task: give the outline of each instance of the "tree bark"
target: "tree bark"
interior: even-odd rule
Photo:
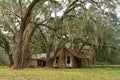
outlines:
[[[9,67],[12,67],[14,64],[12,53],[11,55],[10,52],[9,42],[6,46],[5,50],[9,58]]]
[[[22,42],[23,44],[22,39],[22,35],[24,34],[20,33],[18,36],[18,38],[16,48],[15,58],[14,63],[14,69],[21,69],[22,67]]]
[[[47,53],[46,62],[46,66],[49,67],[50,67],[50,57],[51,45],[49,44],[47,48]]]
[[[14,64],[14,62],[12,54],[7,55],[9,56],[9,62],[10,60],[9,67],[12,67]]]
[[[32,18],[31,19],[32,10],[34,7],[40,0],[33,0],[28,7],[23,18],[21,18],[20,32],[19,30],[18,35],[16,38],[17,40],[16,50],[15,54],[14,67],[12,68],[16,69],[20,69],[23,68],[23,64],[25,64],[21,61],[23,61],[22,58],[24,57],[23,54],[24,49],[26,49],[25,47],[23,50],[23,40],[22,42],[23,38],[23,35],[26,29]],[[43,4],[46,0],[42,0]]]
[[[46,64],[47,67],[50,67],[50,52],[47,52]]]
[[[59,55],[60,53],[59,58],[60,58],[59,61],[59,68],[65,68],[65,60],[64,51],[64,47],[62,45]]]
[[[9,67],[12,67],[14,64],[12,53],[10,55],[10,47],[8,41],[6,44],[6,48],[5,48],[7,55],[8,53],[9,61]]]

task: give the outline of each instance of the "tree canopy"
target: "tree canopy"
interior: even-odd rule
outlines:
[[[29,55],[35,53],[46,52],[47,53],[47,57],[48,65],[49,67],[49,63],[50,55],[54,55],[58,49],[61,45],[64,45],[71,48],[76,50],[76,51],[80,52],[84,49],[89,49],[87,48],[94,50],[96,54],[95,54],[97,61],[99,61],[111,63],[120,63],[116,61],[118,60],[116,59],[120,59],[118,56],[119,56],[120,44],[119,45],[120,38],[119,33],[120,35],[120,19],[118,10],[120,2],[119,0],[9,0],[11,1],[5,0],[0,0],[0,46],[4,48],[8,55],[12,54],[12,59],[13,57],[14,62],[12,61],[11,65],[14,65],[14,68],[17,69],[23,68],[24,66],[25,61],[28,56]],[[115,56],[112,59],[111,56]]]

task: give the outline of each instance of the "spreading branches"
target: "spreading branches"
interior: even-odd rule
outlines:
[[[28,7],[24,16],[21,20],[21,28],[22,34],[31,20],[31,16],[32,10],[34,7],[40,0],[33,0],[29,6]],[[44,1],[45,3],[45,0]]]
[[[64,17],[65,18],[68,13],[77,7],[80,6],[86,2],[84,1],[80,1],[76,0],[74,1],[68,5],[65,11],[64,12],[63,16],[61,17],[62,21]],[[78,2],[78,3],[77,4],[77,2]]]

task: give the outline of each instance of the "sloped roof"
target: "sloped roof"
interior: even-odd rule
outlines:
[[[46,55],[46,53],[41,53],[39,54],[34,54],[30,57],[33,59],[37,59],[46,58],[47,53]]]
[[[82,52],[80,53],[76,51],[69,48],[64,47],[64,49],[65,49],[71,54],[76,57],[81,58],[90,58],[90,55],[88,53]]]

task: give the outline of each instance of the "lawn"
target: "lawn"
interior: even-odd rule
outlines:
[[[120,68],[88,68],[72,69],[57,69],[41,68],[28,68],[20,70],[13,70],[13,69],[2,66],[1,68],[0,66],[0,80],[120,80]]]

